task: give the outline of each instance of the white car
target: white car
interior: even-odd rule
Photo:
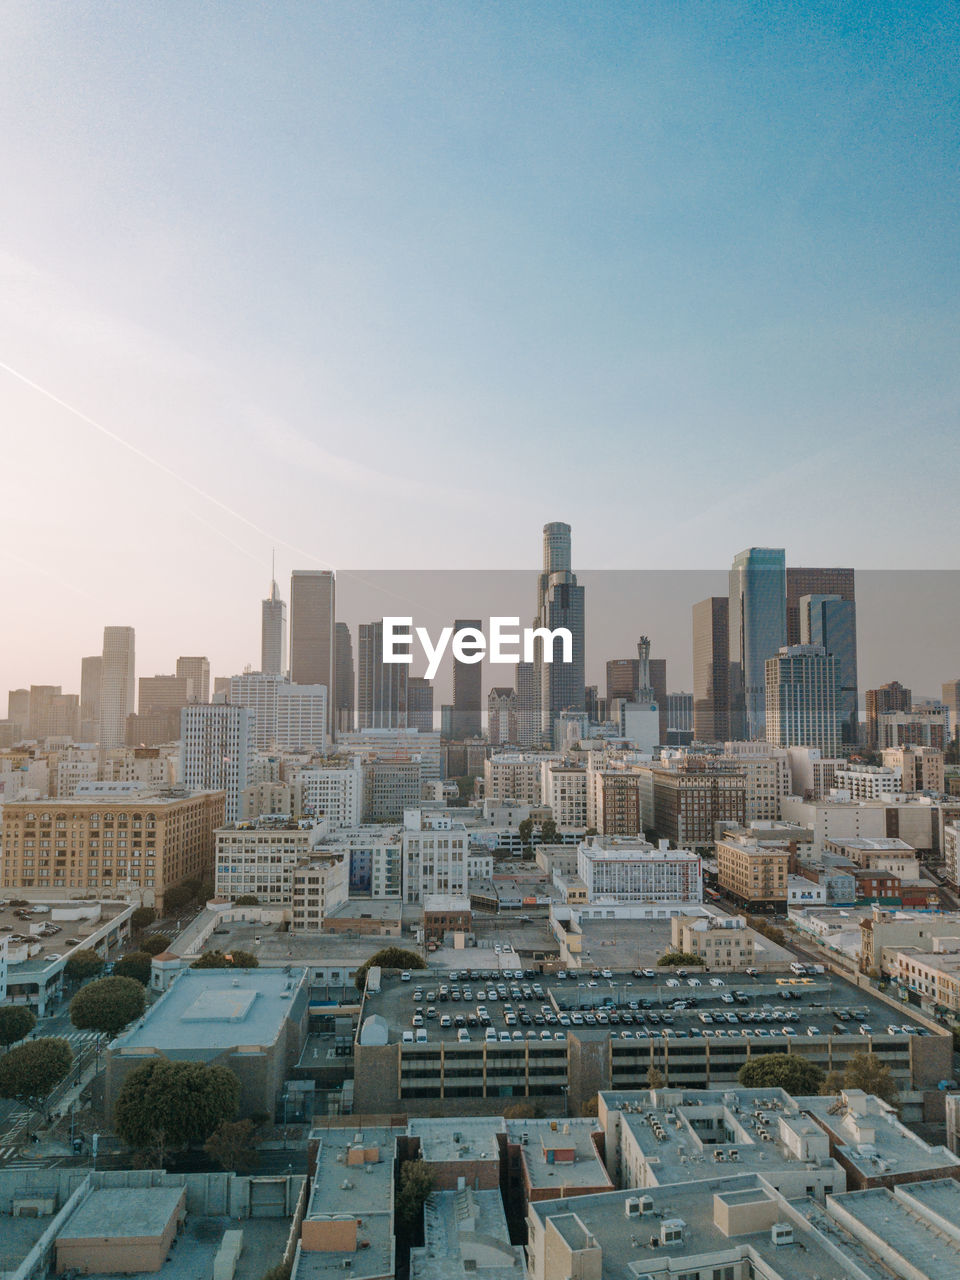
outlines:
[[[681,985],[679,980],[675,978],[668,978],[665,985],[669,987],[676,988]]]
[[[711,987],[721,987],[726,986],[724,982],[721,978],[715,977],[709,980]]]
[[[400,976],[402,982],[411,982],[411,973],[408,971],[402,971]]]
[[[688,986],[693,987],[701,987],[702,983],[700,979],[696,978],[688,978],[686,980]]]

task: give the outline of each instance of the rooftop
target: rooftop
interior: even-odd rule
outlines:
[[[879,1099],[856,1090],[848,1090],[841,1095],[844,1104],[839,1111],[832,1111],[837,1102],[829,1097],[810,1097],[799,1100],[801,1106],[835,1136],[842,1156],[866,1178],[931,1172],[950,1167],[960,1174],[960,1159],[943,1146],[930,1146],[900,1122],[894,1110]]]
[[[596,1119],[544,1120],[509,1120],[507,1127],[511,1142],[520,1143],[522,1160],[531,1188],[548,1188],[561,1195],[571,1188],[594,1188],[613,1185],[598,1152],[595,1139],[602,1134]],[[566,1158],[570,1151],[573,1159]]]
[[[872,1251],[881,1255],[896,1275],[921,1274],[928,1280],[955,1280],[960,1268],[960,1233],[956,1225],[960,1216],[960,1187],[954,1179],[944,1179],[942,1185],[919,1183],[897,1188],[895,1193],[883,1188],[848,1193],[828,1199],[827,1211],[839,1226],[855,1234]]]
[[[446,1119],[410,1118],[407,1130],[410,1136],[419,1138],[422,1157],[428,1163],[445,1163],[459,1161],[475,1161],[480,1157],[499,1162],[499,1146],[497,1134],[506,1134],[507,1122],[500,1116],[483,1117],[459,1117]]]
[[[170,987],[136,1024],[114,1042],[113,1049],[122,1052],[151,1048],[186,1050],[226,1050],[239,1045],[255,1047],[272,1045],[277,1039],[299,993],[306,990],[306,975],[303,969],[197,970],[186,968],[179,973]]]
[[[410,1280],[450,1280],[460,1274],[481,1272],[491,1280],[512,1280],[525,1272],[523,1247],[511,1244],[500,1191],[475,1191],[468,1188],[461,1191],[442,1191],[431,1194],[424,1208],[424,1246],[410,1251]]]
[[[104,1239],[153,1238],[162,1235],[183,1194],[183,1186],[156,1187],[113,1187],[93,1190],[70,1217],[59,1233],[58,1240],[74,1240],[90,1238]]]

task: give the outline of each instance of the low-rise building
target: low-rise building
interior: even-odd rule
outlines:
[[[293,900],[293,872],[298,863],[315,851],[326,833],[326,823],[310,818],[295,819],[285,815],[270,815],[220,828],[216,833],[215,891],[217,897],[231,900],[248,895],[255,896],[262,905],[290,905]]]
[[[441,894],[429,893],[423,897],[423,921],[424,941],[429,944],[442,942],[447,934],[457,932],[470,933],[472,926],[472,913],[470,896],[460,894]]]
[[[717,842],[718,883],[723,890],[737,901],[754,906],[784,906],[787,901],[787,882],[791,861],[790,849],[760,842],[745,833],[732,835]]]
[[[706,967],[712,970],[741,970],[754,964],[754,933],[743,916],[698,916],[694,917],[672,916],[671,921],[671,945],[676,950],[701,956]]]
[[[578,848],[577,870],[591,900],[676,902],[700,903],[704,897],[701,858],[686,849],[670,849],[664,838],[655,846],[640,838],[595,836],[583,840]]]
[[[326,928],[328,913],[346,902],[348,894],[349,864],[344,855],[323,853],[307,859],[293,867],[291,882],[291,931],[320,933]]]

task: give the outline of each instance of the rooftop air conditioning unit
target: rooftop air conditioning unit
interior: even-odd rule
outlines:
[[[792,1244],[794,1240],[794,1230],[792,1224],[788,1223],[774,1223],[771,1228],[771,1241],[776,1246]]]
[[[639,1212],[642,1214],[652,1213],[654,1205],[653,1198],[649,1196],[642,1196],[638,1198]]]
[[[640,1202],[638,1198],[632,1197],[625,1200],[624,1204],[625,1216],[629,1218],[633,1216],[640,1216]]]

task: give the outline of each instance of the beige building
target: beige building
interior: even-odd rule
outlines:
[[[349,876],[349,855],[340,853],[314,856],[293,868],[291,880],[292,914],[292,932],[320,932],[325,926],[327,914],[347,901]]]
[[[889,974],[899,952],[909,950],[931,954],[940,946],[946,947],[944,939],[954,940],[960,949],[960,914],[953,913],[936,916],[924,912],[894,911],[874,905],[872,915],[860,921],[860,967],[863,972],[874,970]]]
[[[225,796],[222,791],[191,792],[182,788],[143,790],[129,796],[109,792],[52,801],[18,801],[5,804],[2,811],[3,890],[40,890],[52,900],[85,894],[120,898],[161,908],[164,892],[183,881],[211,875],[213,865],[215,829],[223,824]]]
[[[565,764],[555,761],[544,765],[541,783],[543,803],[551,809],[554,821],[560,830],[584,831],[587,826],[587,791],[588,775],[585,767]]]
[[[942,951],[936,948],[932,954],[915,948],[906,948],[896,953],[890,967],[890,973],[901,985],[920,996],[923,1004],[935,1004],[956,1014],[960,1012],[960,937],[953,939],[935,940],[935,948],[942,946],[950,949]]]
[[[722,889],[736,899],[748,904],[785,904],[787,899],[787,885],[791,856],[787,848],[761,844],[745,833],[728,837],[717,842],[718,881]]]
[[[109,1275],[159,1272],[163,1267],[186,1216],[186,1187],[107,1187],[94,1190],[79,1206],[63,1227],[56,1239],[56,1273],[105,1274]]]
[[[325,822],[309,818],[297,819],[284,815],[273,815],[225,826],[216,832],[215,890],[217,897],[233,901],[242,896],[255,896],[261,905],[289,905],[293,901],[293,869],[306,858],[313,858],[327,831]]]
[[[504,753],[487,758],[484,763],[484,799],[499,806],[511,800],[519,804],[538,806],[542,804],[542,773],[545,761],[554,762],[558,757],[539,754]]]
[[[901,788],[903,792],[931,791],[942,792],[944,788],[944,756],[942,751],[934,747],[926,746],[889,747],[883,751],[882,756],[884,767],[900,771],[901,779]]]
[[[701,956],[707,969],[741,970],[754,963],[754,936],[744,917],[674,916],[671,920],[671,945],[676,950]]]

